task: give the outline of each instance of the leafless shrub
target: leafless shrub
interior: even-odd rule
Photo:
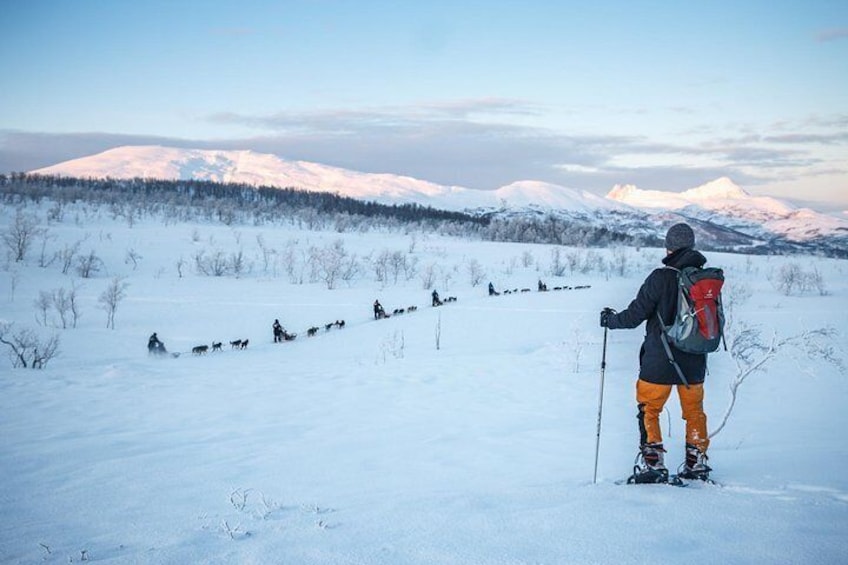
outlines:
[[[438,273],[438,266],[434,263],[430,263],[423,268],[420,273],[420,280],[421,280],[423,289],[428,290],[432,289],[435,283]]]
[[[263,273],[268,274],[270,266],[272,265],[272,259],[274,259],[277,254],[276,249],[268,247],[262,234],[258,234],[256,237],[257,244],[259,247],[261,253],[263,268]]]
[[[25,368],[42,369],[46,367],[47,363],[57,355],[60,341],[58,335],[54,334],[44,340],[31,329],[25,328],[15,330],[13,322],[0,322],[0,342],[8,347],[10,359],[14,368]]]
[[[63,274],[68,274],[68,273],[81,246],[81,241],[78,241],[70,245],[65,244],[62,250],[56,253],[56,255],[61,264],[61,269]]]
[[[572,344],[574,355],[574,367],[573,369],[575,373],[579,373],[581,367],[580,363],[582,358],[583,351],[585,344],[582,338],[582,334],[579,325],[575,324],[572,329],[574,337]]]
[[[350,255],[344,246],[344,241],[339,239],[323,249],[317,250],[315,255],[321,280],[326,284],[327,289],[331,290],[335,288],[336,284],[339,279],[349,281],[354,278],[358,270],[358,263],[355,255]]]
[[[804,271],[798,263],[793,262],[782,265],[778,272],[771,277],[772,282],[776,289],[783,294],[789,296],[795,292],[804,293],[812,291],[816,291],[821,295],[826,295],[827,292],[823,278],[817,268],[812,267],[810,271]]]
[[[20,278],[20,272],[16,268],[10,269],[10,294],[9,298],[10,302],[14,302],[15,298],[15,294]]]
[[[69,316],[72,307],[72,303],[70,294],[66,292],[64,288],[53,289],[51,296],[52,305],[59,316],[62,328],[67,329],[69,321]]]
[[[389,265],[391,254],[388,250],[383,250],[376,258],[368,257],[368,263],[374,274],[376,281],[383,283],[387,282],[388,277]]]
[[[47,232],[44,228],[39,227],[38,219],[33,215],[24,213],[20,208],[16,213],[14,221],[4,233],[0,234],[0,239],[7,248],[11,256],[15,262],[22,262],[36,237]]]
[[[77,292],[80,288],[76,284],[72,284],[71,291],[67,295],[68,302],[70,310],[72,327],[75,328],[77,327],[77,323],[80,317],[79,304],[77,298]]]
[[[109,329],[115,329],[115,316],[119,303],[126,295],[126,289],[129,285],[120,277],[115,277],[110,282],[106,289],[102,292],[98,299],[98,302],[103,310],[107,312],[107,323],[106,327]]]
[[[486,275],[485,271],[479,261],[472,257],[467,264],[467,268],[472,287],[475,287],[481,284]]]
[[[231,253],[229,259],[230,270],[235,277],[238,278],[247,273],[250,269],[243,250],[240,248],[236,251]]]
[[[250,533],[242,529],[240,524],[233,527],[230,526],[227,520],[222,520],[220,528],[222,532],[226,533],[230,539],[234,540],[237,538],[250,536]]]
[[[36,319],[37,323],[43,326],[47,327],[47,314],[52,305],[52,298],[49,292],[45,291],[39,291],[38,299],[37,297],[33,304],[37,310],[39,315]]]
[[[397,284],[400,274],[407,272],[408,268],[407,263],[407,256],[402,250],[395,250],[389,254],[389,267],[393,277],[394,284]]]
[[[628,254],[625,248],[621,247],[616,247],[612,249],[612,257],[610,261],[610,269],[612,273],[621,277],[625,276],[627,272],[629,263]]]
[[[550,275],[557,277],[561,277],[565,275],[566,268],[566,264],[563,262],[561,249],[558,247],[554,247],[551,251],[551,258]]]
[[[56,202],[47,212],[46,216],[48,223],[61,223],[64,217],[64,208],[62,203]]]
[[[195,262],[195,268],[198,273],[207,276],[222,277],[231,274],[231,263],[224,251],[217,250],[208,255],[203,249],[196,253],[194,258]]]
[[[45,268],[51,265],[56,258],[55,254],[51,257],[48,258],[47,253],[47,247],[48,243],[57,239],[56,235],[50,234],[45,228],[39,235],[41,236],[41,249],[38,261],[38,267]]]
[[[730,332],[733,326],[734,320],[733,314],[737,311],[739,307],[750,299],[753,294],[751,287],[744,283],[735,280],[732,282],[727,282],[723,288],[722,293],[722,299],[725,315],[726,332]]]
[[[127,250],[125,260],[125,264],[132,264],[134,270],[136,270],[139,262],[142,258],[142,257],[138,252],[131,248]]]
[[[802,283],[803,290],[816,291],[819,295],[823,296],[828,294],[822,275],[815,267],[810,271],[804,273],[804,277]]]
[[[767,342],[763,342],[759,328],[743,327],[731,336],[730,352],[736,366],[737,371],[730,384],[730,401],[719,424],[709,435],[714,438],[725,426],[735,405],[739,387],[751,374],[763,370],[768,363],[789,349],[802,353],[807,359],[821,359],[835,366],[841,371],[845,370],[843,362],[838,356],[833,345],[833,341],[837,334],[833,328],[821,328],[803,331],[792,336],[780,338],[775,331]]]
[[[99,272],[103,266],[103,262],[92,249],[88,255],[78,257],[77,262],[77,272],[80,277],[86,279],[91,278]]]

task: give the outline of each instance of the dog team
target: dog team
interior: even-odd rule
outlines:
[[[375,300],[373,307],[374,319],[388,318],[393,315],[415,312],[418,307],[413,305],[406,308],[395,308],[390,315],[385,310],[379,300]],[[288,332],[281,324],[277,318],[272,324],[273,342],[278,343],[294,340],[298,334]],[[155,331],[148,340],[148,350],[150,355],[163,355],[167,353],[163,342],[159,340]],[[448,303],[457,301],[456,297],[450,296],[442,300],[435,288],[431,294],[432,306],[436,307]],[[247,349],[250,339],[238,339],[229,342],[232,349],[241,350]],[[210,346],[204,344],[192,347],[191,353],[198,356],[208,354]],[[334,327],[341,328],[345,327],[345,320],[337,320],[323,325],[325,331],[329,331]],[[311,326],[306,332],[308,337],[314,337],[320,331],[320,326]],[[576,286],[554,287],[553,290],[566,290],[590,288],[588,284],[583,286]],[[500,296],[502,293],[495,290],[493,283],[489,282],[488,287],[489,296]],[[504,290],[503,294],[508,294],[522,292],[530,292],[529,288]],[[549,289],[544,282],[539,279],[537,287],[539,292],[545,292]],[[212,352],[222,351],[222,342],[213,342],[211,348]],[[174,356],[180,355],[175,352]]]
[[[488,289],[489,296],[500,296],[502,293],[506,295],[516,293],[522,293],[531,292],[530,288],[513,289],[511,290],[508,289],[501,292],[496,291],[493,283],[489,282]],[[553,291],[568,290],[575,290],[591,288],[591,285],[580,285],[575,287],[567,286],[559,286],[553,287]],[[539,279],[537,287],[539,292],[546,292],[549,290],[546,283]]]
[[[238,349],[242,350],[247,348],[249,341],[248,339],[240,340],[229,341],[232,349]],[[192,355],[201,355],[206,354],[209,350],[209,345],[200,345],[192,348]],[[212,342],[212,352],[222,351],[222,342]]]

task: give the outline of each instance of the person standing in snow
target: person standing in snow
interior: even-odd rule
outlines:
[[[640,451],[634,471],[628,482],[637,483],[668,482],[668,472],[664,464],[664,449],[659,417],[673,388],[677,389],[686,430],[686,457],[677,474],[683,478],[707,480],[711,468],[706,464],[709,441],[706,415],[703,408],[706,355],[685,353],[671,346],[673,356],[683,372],[688,383],[682,381],[669,359],[661,339],[662,330],[657,315],[669,326],[674,318],[678,295],[677,270],[687,266],[702,267],[708,260],[696,249],[693,229],[687,223],[678,223],[669,228],[665,240],[666,256],[661,262],[666,266],[652,271],[641,286],[635,299],[621,313],[606,307],[600,314],[600,325],[609,329],[633,329],[646,321],[646,334],[639,353],[640,369],[636,389],[640,438]]]
[[[379,319],[387,317],[385,311],[383,307],[376,299],[373,306],[374,314],[374,318]]]
[[[275,319],[273,325],[273,331],[274,343],[279,343],[283,341],[283,335],[284,331],[278,319]]]
[[[432,306],[440,306],[443,304],[439,296],[438,292],[434,289],[432,292]]]

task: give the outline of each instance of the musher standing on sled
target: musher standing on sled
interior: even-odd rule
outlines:
[[[662,330],[656,313],[668,324],[673,320],[678,296],[676,269],[689,266],[702,267],[708,260],[694,248],[695,240],[691,227],[683,222],[669,228],[665,241],[667,255],[661,262],[670,268],[656,268],[645,280],[636,297],[624,311],[617,313],[608,307],[603,309],[600,319],[601,326],[611,329],[633,329],[646,321],[646,335],[639,354],[640,370],[636,388],[640,437],[640,452],[634,474],[627,481],[633,483],[668,482],[668,471],[664,464],[664,450],[659,416],[674,386],[677,390],[686,426],[686,458],[678,473],[681,478],[707,480],[711,469],[706,463],[709,441],[706,416],[703,407],[706,354],[689,354],[672,347],[673,355],[685,376],[688,385],[681,380],[669,359],[661,339]]]

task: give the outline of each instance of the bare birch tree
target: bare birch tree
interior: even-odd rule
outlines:
[[[114,277],[107,287],[99,297],[98,302],[107,314],[107,323],[106,327],[109,329],[115,329],[115,315],[120,301],[124,299],[126,295],[126,289],[129,285],[120,277]]]
[[[0,238],[9,251],[14,261],[19,262],[23,261],[32,244],[36,237],[47,232],[44,228],[39,227],[37,218],[33,215],[24,213],[20,208],[16,214],[14,221],[4,233],[0,234]]]

